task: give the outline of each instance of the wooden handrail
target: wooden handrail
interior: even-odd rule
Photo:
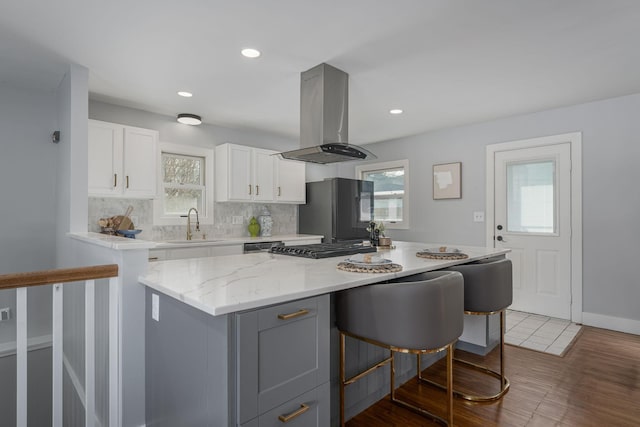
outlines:
[[[31,272],[0,275],[0,290],[42,285],[64,283],[105,278],[115,277],[118,276],[118,264],[110,264],[108,265],[102,265],[86,267],[47,270]]]

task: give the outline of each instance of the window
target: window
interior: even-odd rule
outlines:
[[[174,144],[160,143],[160,167],[158,172],[159,182],[159,194],[154,203],[154,214],[155,222],[160,225],[182,225],[185,220],[180,217],[188,214],[188,210],[195,207],[198,211],[200,222],[204,224],[213,224],[213,150],[204,148]]]
[[[169,216],[182,215],[186,215],[191,207],[196,207],[198,211],[204,214],[203,203],[206,199],[205,192],[206,188],[205,183],[205,171],[204,167],[205,161],[204,157],[188,156],[163,152],[161,156],[162,174],[163,179],[162,184],[163,191],[161,196],[163,199],[164,215]]]
[[[374,182],[374,220],[378,222],[383,221],[387,228],[408,228],[408,214],[409,210],[408,199],[409,186],[408,185],[408,160],[396,161],[364,165],[356,167],[356,178]]]

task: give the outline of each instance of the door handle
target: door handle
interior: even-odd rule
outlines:
[[[506,242],[503,238],[502,236],[497,236],[497,237],[496,239],[501,242]]]

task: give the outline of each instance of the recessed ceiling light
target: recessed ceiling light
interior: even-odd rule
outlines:
[[[177,119],[178,122],[183,124],[190,125],[199,125],[203,122],[200,116],[193,114],[188,114],[184,113],[182,114],[178,114]]]
[[[388,113],[396,115],[404,113],[402,109],[392,109],[388,111],[390,112]]]
[[[242,55],[249,58],[256,58],[260,56],[261,54],[261,52],[255,49],[251,48],[246,48],[241,51],[241,53]]]
[[[177,95],[184,97],[189,98],[193,96],[194,95],[190,92],[186,91],[180,91],[176,93],[179,94]]]

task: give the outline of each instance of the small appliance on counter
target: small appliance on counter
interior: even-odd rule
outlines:
[[[299,205],[299,233],[324,235],[323,243],[331,243],[344,241],[369,240],[369,235],[367,228],[373,219],[373,210],[374,196],[373,182],[343,178],[331,178],[317,182],[310,182],[306,184],[306,205]]]

